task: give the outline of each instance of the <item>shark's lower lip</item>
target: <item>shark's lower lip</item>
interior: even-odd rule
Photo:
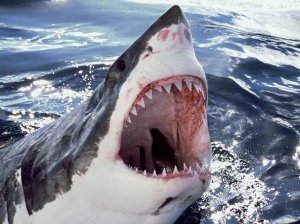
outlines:
[[[202,160],[194,151],[202,150],[207,151],[207,146],[200,147],[195,143],[203,131],[200,129],[205,129],[202,124],[207,115],[205,113],[207,96],[206,91],[206,84],[200,79],[194,76],[177,76],[153,82],[144,87],[137,97],[131,108],[130,112],[125,119],[119,155],[127,166],[137,173],[148,177],[168,179],[179,178],[187,178],[196,175],[200,178],[208,175],[208,169],[203,165]]]

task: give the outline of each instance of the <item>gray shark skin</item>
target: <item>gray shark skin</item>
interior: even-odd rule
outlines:
[[[189,25],[179,6],[173,6],[153,23],[110,67],[105,78],[94,91],[92,96],[71,112],[42,128],[32,133],[15,143],[11,143],[0,149],[0,223],[49,223],[54,224],[69,223],[173,223],[185,208],[198,199],[208,186],[210,178],[209,165],[211,154],[206,116],[207,96],[207,85],[204,71],[195,57]],[[186,107],[190,108],[184,113]],[[184,118],[182,114],[188,114]]]

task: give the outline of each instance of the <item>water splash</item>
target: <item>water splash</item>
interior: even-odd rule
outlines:
[[[197,203],[186,211],[182,218],[178,220],[177,224],[194,223],[264,223],[268,221],[260,218],[260,210],[269,203],[269,194],[274,194],[273,190],[267,187],[265,183],[261,181],[253,171],[248,162],[238,157],[238,155],[234,152],[236,145],[234,144],[230,147],[226,147],[220,142],[212,142],[213,158],[211,167],[212,177],[211,183],[209,189]],[[194,214],[192,217],[190,213]]]

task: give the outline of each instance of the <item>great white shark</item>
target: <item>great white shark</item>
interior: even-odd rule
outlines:
[[[92,96],[71,112],[42,128],[32,133],[15,143],[11,143],[0,149],[0,223],[30,224],[103,223],[108,224],[123,223],[149,223],[167,224],[175,222],[185,209],[199,198],[208,187],[210,180],[209,168],[211,156],[210,139],[208,129],[206,109],[208,100],[207,83],[203,68],[197,60],[194,52],[190,27],[182,11],[179,6],[173,6],[153,23],[110,67],[105,78],[94,91]]]

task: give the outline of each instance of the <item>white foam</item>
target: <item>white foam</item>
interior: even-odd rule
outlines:
[[[231,15],[235,12],[236,16],[232,16],[232,22],[235,27],[246,32],[252,32],[275,36],[290,39],[300,39],[300,28],[299,24],[300,6],[300,1],[296,0],[288,0],[284,1],[268,0],[260,1],[262,0],[230,0],[226,1],[220,0],[204,0],[200,1],[196,0],[188,0],[184,1],[176,0],[168,0],[165,4],[169,5],[178,4],[183,8],[185,12],[200,13],[203,15],[213,16],[222,15]],[[158,0],[128,0],[132,2],[151,4],[163,4]]]

